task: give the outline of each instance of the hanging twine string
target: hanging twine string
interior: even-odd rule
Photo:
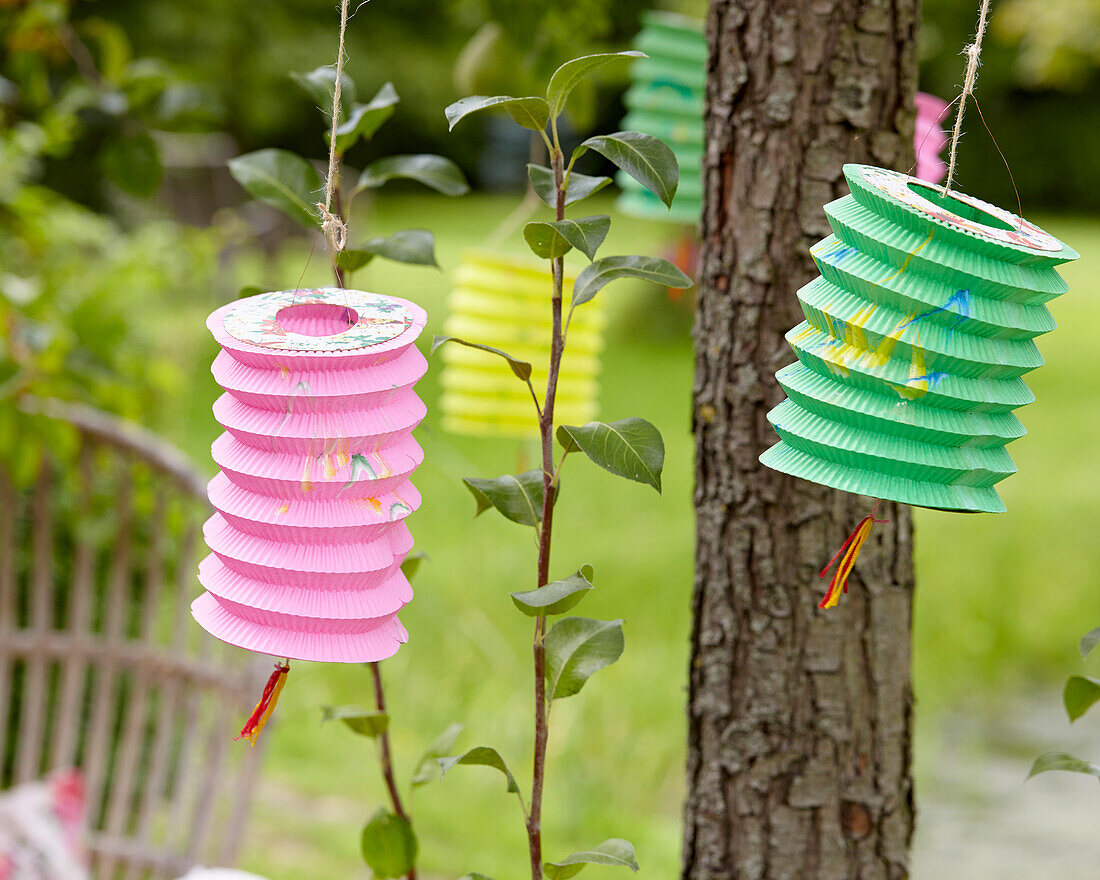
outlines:
[[[331,120],[329,159],[325,190],[325,201],[316,205],[320,213],[322,229],[328,242],[333,258],[346,247],[347,229],[344,220],[332,213],[332,205],[335,188],[338,184],[339,164],[337,149],[337,130],[340,118],[342,76],[345,57],[345,35],[348,17],[349,0],[341,0],[341,22],[339,34],[339,43],[333,92],[333,106]]]
[[[950,145],[948,171],[943,187],[943,194],[946,196],[951,185],[956,167],[957,148],[961,133],[967,97],[973,94],[979,66],[982,41],[987,28],[990,0],[981,0],[978,23],[974,41],[963,50],[968,59],[962,92],[960,97]]]
[[[828,589],[818,606],[821,610],[834,607],[838,604],[841,593],[847,593],[847,581],[864,543],[869,535],[874,524],[884,524],[890,521],[875,519],[881,501],[876,501],[875,506],[870,515],[860,521],[841,547],[819,574],[823,579],[833,565],[839,563],[834,573]]]

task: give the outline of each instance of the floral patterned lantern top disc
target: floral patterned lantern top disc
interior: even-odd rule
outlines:
[[[404,519],[419,506],[420,497],[409,478],[424,456],[411,434],[426,412],[413,387],[428,365],[414,344],[427,321],[423,310],[411,302],[359,291],[327,288],[261,294],[226,305],[211,314],[207,325],[222,349],[211,370],[225,392],[214,405],[214,416],[226,430],[212,445],[212,456],[222,471],[209,484],[209,497],[216,511],[203,528],[211,553],[200,565],[199,578],[206,591],[192,605],[193,616],[206,630],[224,641],[254,651],[292,659],[346,662],[376,661],[394,654],[408,635],[395,615],[413,595],[400,567],[413,542]]]
[[[1012,410],[1034,399],[1021,376],[1043,363],[1033,339],[1055,327],[1045,303],[1068,289],[1054,267],[1078,257],[1073,250],[1039,228],[1005,210],[953,190],[948,193],[899,172],[849,164],[843,169],[852,193],[824,207],[833,233],[810,249],[821,275],[797,292],[806,320],[786,336],[799,360],[776,374],[788,397],[767,416],[782,440],[761,456],[761,461],[774,469],[846,491],[926,507],[960,511],[1002,512],[1005,508],[994,486],[1016,470],[1004,446],[1026,432]]]

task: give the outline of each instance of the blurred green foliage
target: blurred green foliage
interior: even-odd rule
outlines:
[[[213,277],[217,233],[182,228],[171,222],[147,218],[129,225],[78,203],[41,183],[49,163],[77,165],[95,183],[105,176],[113,188],[96,192],[95,202],[115,191],[145,196],[159,185],[160,162],[150,128],[185,125],[184,97],[164,68],[148,59],[132,59],[119,26],[101,22],[86,30],[99,41],[98,63],[91,62],[86,45],[71,29],[62,3],[28,1],[0,11],[6,48],[0,90],[0,353],[0,460],[18,485],[26,485],[34,478],[42,455],[51,454],[63,463],[71,458],[74,437],[62,424],[21,410],[20,401],[26,394],[75,400],[147,422],[170,405],[172,392],[183,383],[179,370],[159,354],[144,314],[161,309]],[[99,148],[89,156],[73,157],[93,131]]]
[[[369,93],[391,79],[405,100],[403,114],[377,141],[382,152],[421,150],[445,153],[472,172],[481,143],[475,137],[444,145],[445,126],[438,109],[466,92],[523,94],[516,82],[538,82],[563,59],[585,52],[624,48],[638,28],[638,16],[648,5],[663,6],[702,18],[705,0],[665,0],[646,5],[626,0],[579,0],[558,4],[489,0],[411,0],[376,2],[361,5],[348,28],[349,72]],[[1100,76],[1097,71],[1100,0],[1008,0],[995,6],[991,31],[985,42],[977,99],[1011,166],[1026,210],[1043,207],[1100,207],[1100,166],[1088,146],[1100,126]],[[319,158],[308,98],[285,89],[286,71],[310,69],[334,53],[336,16],[332,4],[305,0],[268,0],[261,4],[232,0],[88,0],[74,3],[75,16],[116,21],[142,50],[187,71],[189,78],[216,95],[224,126],[245,150],[274,145]],[[921,87],[949,100],[957,94],[965,64],[959,54],[975,27],[977,4],[945,0],[924,0],[923,11]],[[969,117],[960,155],[960,186],[1000,204],[1011,205],[1016,201],[1007,172],[997,160],[976,113]],[[591,92],[577,119],[579,128],[614,127],[622,111],[612,91]],[[589,45],[578,45],[571,36],[576,21],[584,21]]]

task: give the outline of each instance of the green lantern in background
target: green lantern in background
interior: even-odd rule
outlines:
[[[659,199],[628,175],[620,172],[615,179],[621,190],[616,208],[631,216],[697,225],[701,216],[702,198],[701,165],[704,141],[703,113],[708,49],[700,21],[666,12],[648,11],[641,15],[643,26],[632,46],[649,56],[633,62],[631,70],[632,84],[623,98],[628,112],[622,123],[623,129],[641,131],[658,137],[670,146],[679,162],[681,173],[678,190],[670,211]]]

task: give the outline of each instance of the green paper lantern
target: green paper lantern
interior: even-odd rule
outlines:
[[[670,13],[650,11],[642,14],[643,26],[632,45],[649,56],[633,62],[631,68],[632,84],[623,98],[628,111],[621,126],[626,130],[636,130],[658,137],[671,147],[680,165],[680,182],[670,210],[654,195],[628,175],[619,172],[615,179],[622,192],[617,203],[618,209],[629,215],[695,225],[699,222],[702,206],[701,165],[704,141],[703,113],[708,49],[701,22]]]
[[[1003,512],[1005,508],[994,485],[1017,470],[1004,446],[1026,432],[1012,410],[1035,399],[1021,377],[1044,362],[1033,340],[1055,327],[1045,303],[1069,289],[1054,267],[1079,257],[1076,252],[1036,226],[1000,208],[953,190],[948,193],[907,175],[868,166],[844,166],[851,194],[824,206],[833,233],[810,249],[821,275],[797,292],[806,320],[786,335],[799,360],[775,374],[788,397],[767,415],[782,441],[759,458],[776,470],[845,491],[924,507],[967,512]]]

